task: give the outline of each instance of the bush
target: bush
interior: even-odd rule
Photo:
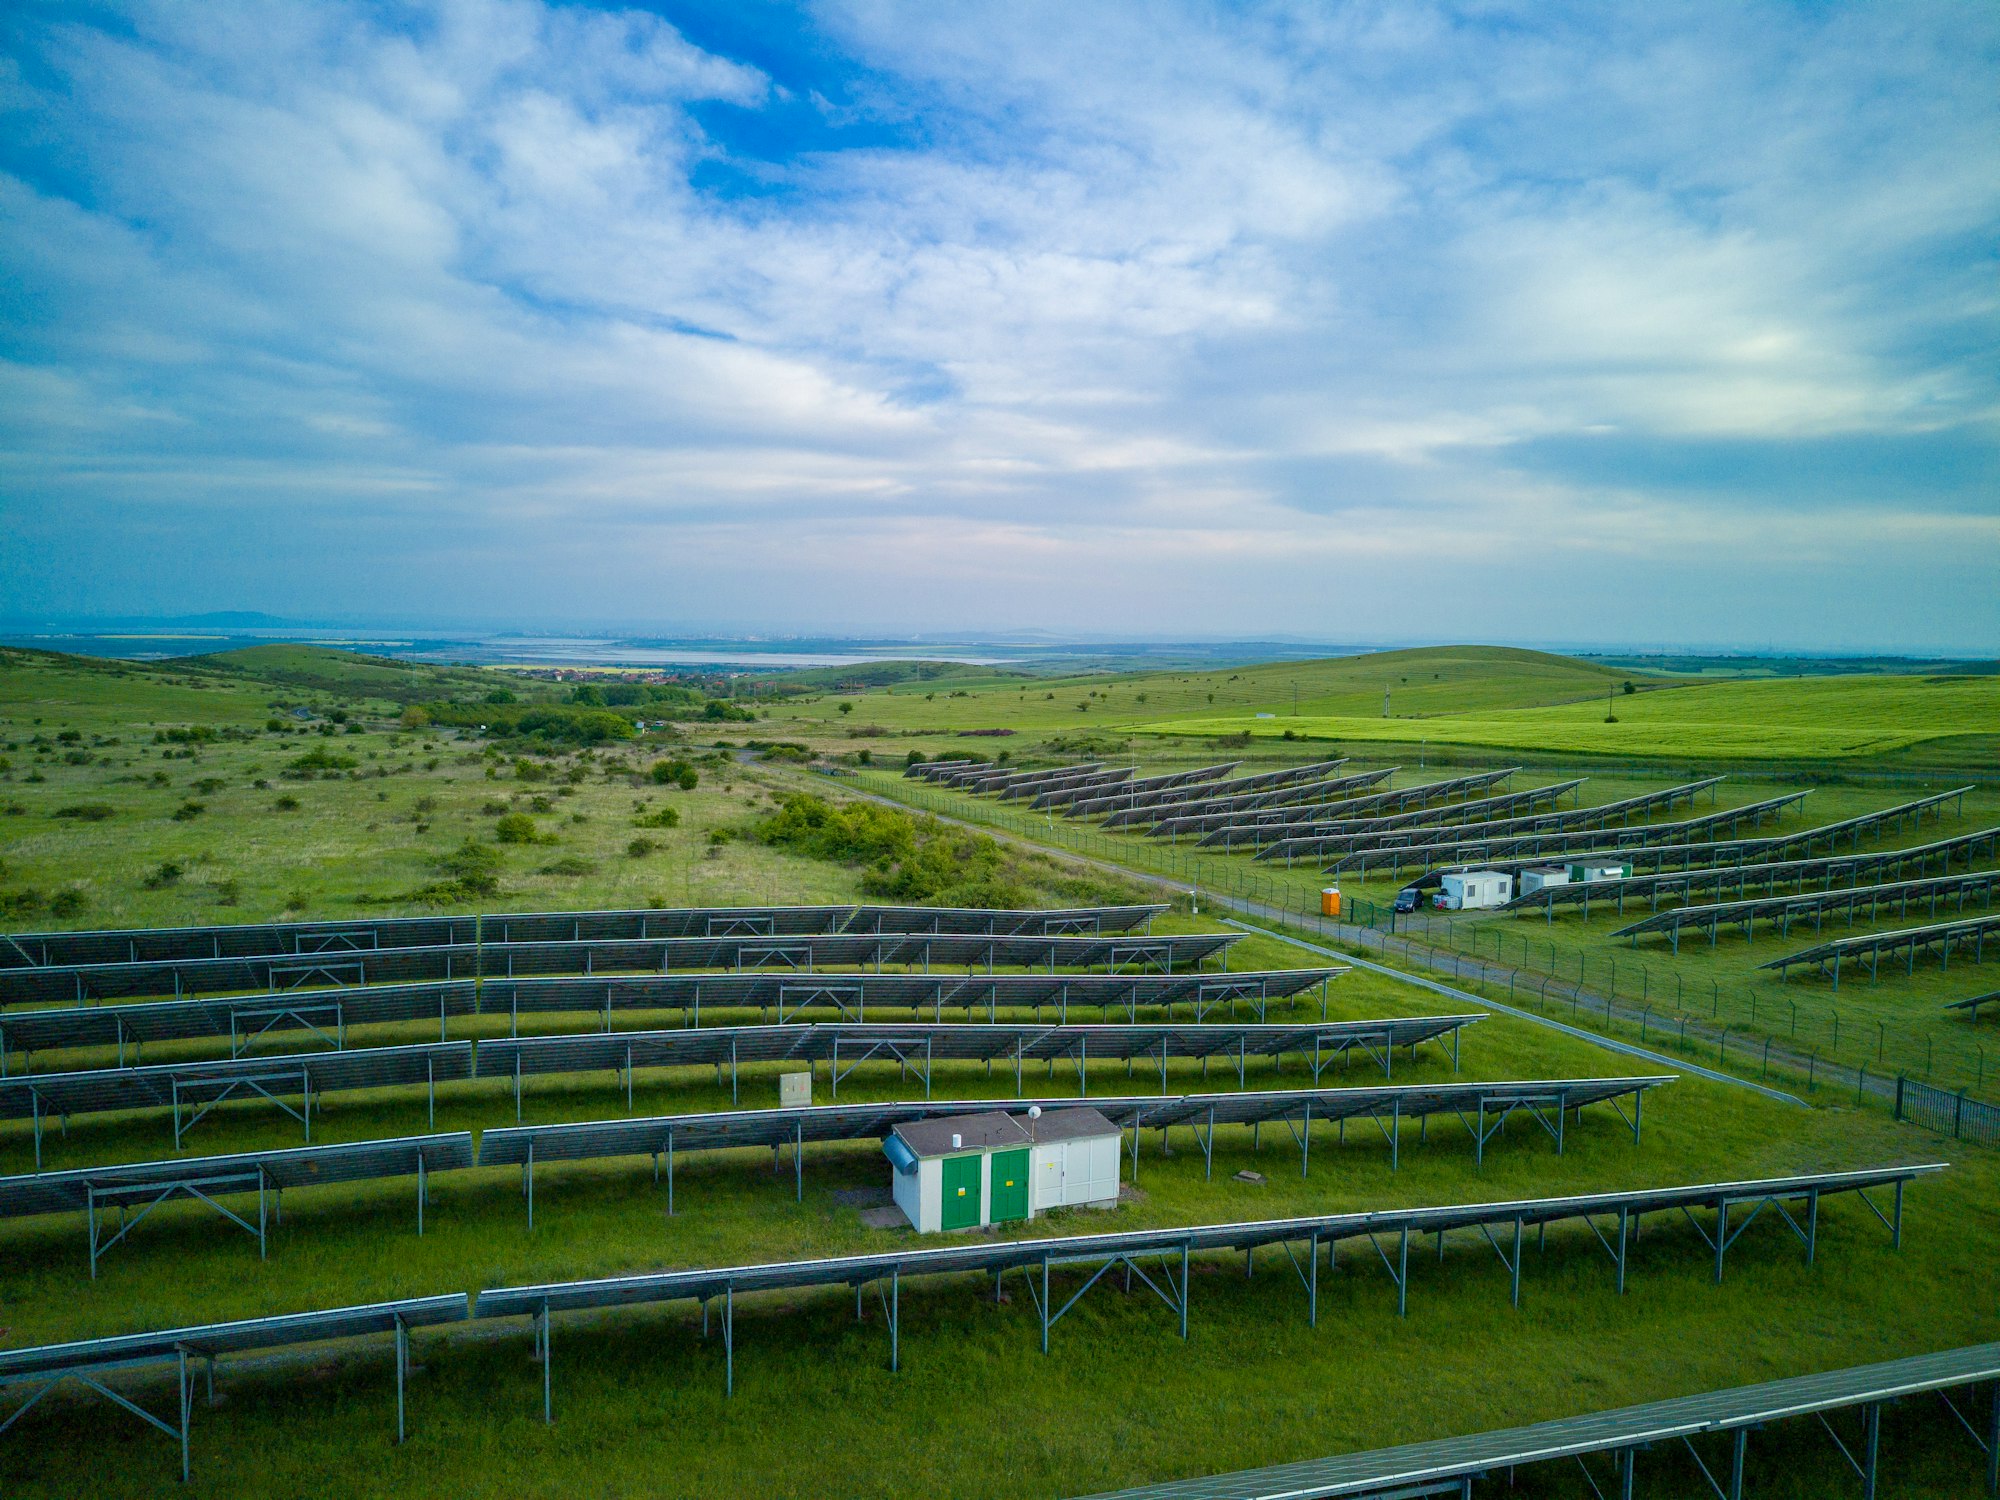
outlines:
[[[69,920],[81,915],[86,908],[87,902],[83,891],[76,887],[69,887],[55,894],[49,901],[48,908],[50,915],[61,920]]]
[[[418,730],[429,726],[431,722],[430,713],[420,705],[412,704],[404,709],[399,720],[400,726],[406,730]]]
[[[155,870],[142,880],[142,884],[149,889],[162,889],[178,883],[185,873],[185,867],[177,862],[166,861],[157,866]]]
[[[632,858],[642,858],[655,852],[660,846],[653,840],[645,837],[638,837],[631,840],[626,847],[626,854]]]
[[[673,759],[655,762],[649,771],[649,777],[655,784],[677,786],[683,790],[694,790],[698,784],[699,776],[695,768],[684,760]]]
[[[861,882],[864,894],[909,902],[943,902],[950,905],[1012,907],[1030,905],[1030,894],[1010,878],[1001,846],[989,837],[873,804],[833,805],[817,797],[802,794],[783,798],[778,811],[759,822],[754,833],[763,842],[821,858],[866,866]]]
[[[279,811],[289,812],[298,810],[301,806],[299,799],[289,794],[278,796],[274,803],[274,808]]]
[[[309,780],[317,773],[346,771],[358,768],[360,762],[356,758],[331,752],[323,747],[316,747],[287,763],[280,773],[287,778]]]
[[[175,810],[171,816],[173,820],[183,822],[190,821],[204,813],[206,809],[205,804],[196,801],[188,800]]]
[[[539,837],[537,826],[532,818],[523,813],[510,813],[499,818],[495,825],[495,839],[501,844],[531,844],[537,842]]]
[[[568,856],[541,867],[538,873],[549,875],[568,877],[581,877],[593,873],[595,867],[591,862],[575,856]]]
[[[678,810],[671,807],[664,807],[657,810],[634,817],[633,826],[641,828],[662,829],[677,827],[681,821]]]
[[[70,805],[56,809],[51,816],[57,818],[90,821],[102,821],[114,816],[114,810],[110,805],[93,803]]]
[[[214,777],[207,777],[199,780],[194,784],[194,790],[200,795],[212,795],[224,789],[226,785],[225,779]]]

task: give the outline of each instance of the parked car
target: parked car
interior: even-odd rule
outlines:
[[[1414,887],[1405,887],[1396,893],[1393,908],[1395,912],[1405,914],[1415,912],[1418,908],[1421,893]]]

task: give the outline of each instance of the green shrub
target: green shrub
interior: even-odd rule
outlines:
[[[92,803],[69,805],[56,809],[51,816],[57,818],[90,821],[101,821],[114,816],[114,810],[110,805]]]
[[[153,872],[143,878],[142,884],[149,889],[162,889],[178,883],[185,873],[185,867],[178,862],[166,861],[157,866]]]
[[[191,800],[187,800],[171,814],[172,820],[184,822],[190,821],[204,813],[206,809],[205,804]]]
[[[69,920],[81,915],[86,908],[87,902],[83,891],[76,887],[69,887],[56,893],[49,901],[48,908],[50,915],[60,920]]]
[[[504,844],[531,844],[538,841],[538,830],[533,818],[521,813],[509,813],[499,818],[495,825],[495,839]]]
[[[657,810],[637,816],[633,821],[633,826],[641,828],[662,829],[677,827],[681,821],[679,811],[671,807],[663,807]]]
[[[654,784],[678,786],[681,790],[693,790],[698,785],[699,775],[695,768],[684,760],[672,759],[655,762],[647,773]]]
[[[655,852],[659,846],[654,840],[644,837],[638,837],[631,840],[626,847],[626,854],[632,858],[642,858]]]
[[[539,868],[539,874],[569,877],[581,877],[593,873],[595,866],[587,860],[573,856],[567,856]]]
[[[317,747],[295,758],[282,768],[280,774],[288,778],[310,780],[317,773],[346,771],[358,768],[360,762],[354,757],[334,753],[323,747]]]

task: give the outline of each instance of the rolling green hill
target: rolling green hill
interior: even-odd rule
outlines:
[[[1474,713],[1599,699],[1628,680],[1647,689],[1675,679],[1601,666],[1547,653],[1507,648],[1459,646],[1395,651],[1313,661],[1286,662],[1205,672],[1153,672],[1032,679],[954,680],[908,683],[842,696],[852,702],[854,720],[895,728],[995,728],[1083,730],[1149,724],[1164,717],[1275,714],[1332,717],[1380,715],[1385,691],[1396,714]],[[774,710],[774,717],[829,718],[823,701]]]
[[[1301,735],[1339,741],[1407,742],[1421,738],[1436,743],[1631,756],[1833,759],[1882,755],[1931,741],[1961,736],[1991,736],[2000,726],[2000,678],[1965,675],[1926,677],[1878,675],[1708,683],[1567,704],[1478,712],[1453,712],[1415,719],[1313,714],[1271,720],[1239,715],[1156,721],[1136,727],[1169,734]]]

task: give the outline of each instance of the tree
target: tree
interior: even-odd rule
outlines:
[[[853,704],[848,701],[844,701],[838,704],[838,711],[844,715],[853,713]]]

